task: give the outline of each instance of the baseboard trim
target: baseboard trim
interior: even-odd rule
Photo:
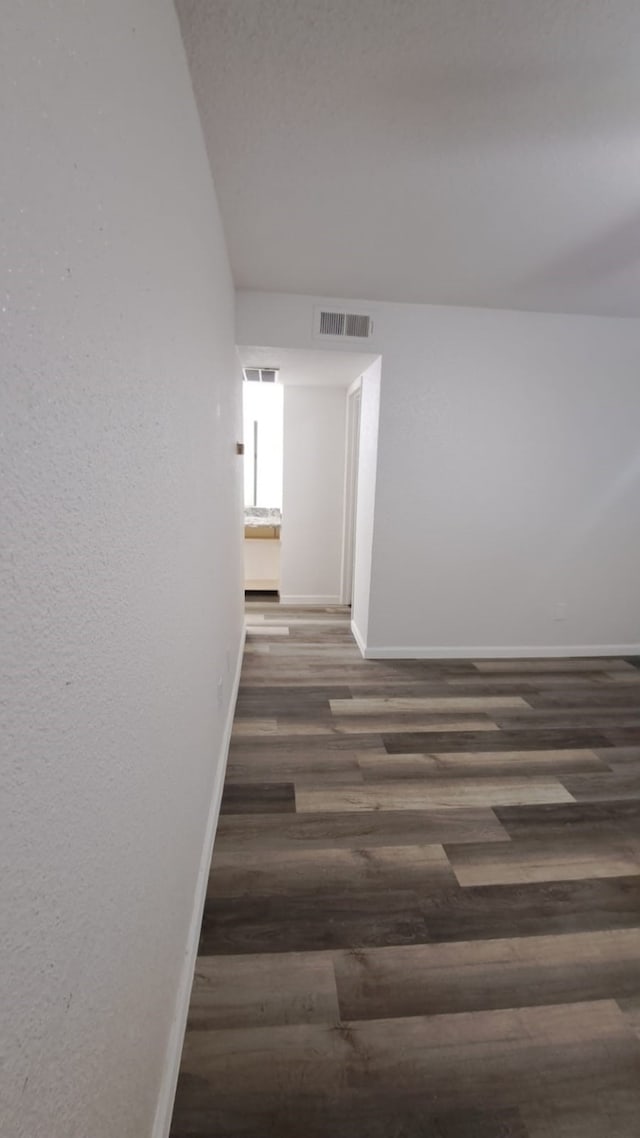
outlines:
[[[640,644],[594,645],[574,645],[562,646],[556,645],[514,646],[426,647],[422,646],[388,647],[364,646],[352,621],[351,630],[365,659],[505,659],[603,657],[636,656],[640,655]]]
[[[287,605],[309,606],[314,605],[341,605],[340,594],[332,595],[288,595],[280,593],[280,603]]]
[[[246,629],[242,629],[237,661],[220,751],[220,759],[205,834],[203,849],[195,889],[192,916],[185,949],[184,959],[177,992],[174,1016],[167,1045],[165,1060],[152,1132],[152,1138],[168,1138],[170,1129],[188,1012],[193,976],[197,954],[208,879],[219,814],[243,659]]]
[[[367,659],[367,647],[364,639],[354,620],[351,620],[351,632],[354,638],[363,658]]]

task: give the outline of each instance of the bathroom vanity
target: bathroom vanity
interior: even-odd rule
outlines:
[[[244,530],[244,571],[245,575],[244,588],[251,591],[280,591],[280,558],[282,514],[280,510],[251,507],[245,509]]]

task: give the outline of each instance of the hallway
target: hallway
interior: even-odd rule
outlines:
[[[301,610],[250,602],[246,650],[171,1134],[179,1138],[637,1138],[640,1098],[640,673],[635,660],[363,661],[351,637],[347,610]]]

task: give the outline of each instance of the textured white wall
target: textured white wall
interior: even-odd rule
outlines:
[[[209,809],[220,772],[221,746],[241,632],[241,470],[232,446],[240,431],[240,385],[233,342],[233,296],[224,242],[175,13],[169,0],[120,0],[87,5],[61,0],[55,4],[18,4],[3,14],[2,107],[2,382],[0,484],[2,488],[1,616],[2,820],[0,1049],[2,1056],[0,1134],[15,1138],[149,1138],[183,968]]]
[[[382,379],[368,645],[374,652],[405,654],[604,651],[640,645],[640,604],[636,577],[640,556],[640,384],[640,321],[413,305],[371,303],[375,334],[367,347],[382,354]],[[314,304],[344,305],[336,299],[239,292],[237,322],[241,342],[309,347]],[[566,605],[565,619],[557,621],[558,605]]]
[[[368,632],[375,510],[381,377],[381,362],[379,358],[363,373],[361,387],[360,429],[359,440],[354,572],[353,581],[352,619],[361,647],[367,643]]]
[[[346,411],[346,390],[341,388],[284,386],[284,403],[283,517],[281,555],[281,598],[302,602],[338,602],[340,594],[341,560],[343,535]]]

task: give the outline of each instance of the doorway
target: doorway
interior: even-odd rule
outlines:
[[[244,367],[243,372],[244,497],[244,593],[268,595],[277,600],[280,589],[280,564],[283,476],[283,390],[278,380],[278,369],[274,367]]]
[[[361,389],[378,355],[323,349],[304,350],[275,348],[238,347],[245,378],[245,391],[265,386],[263,375],[269,373],[268,386],[280,390],[282,400],[281,471],[278,486],[281,498],[271,489],[269,499],[260,496],[260,466],[266,445],[271,451],[270,462],[276,452],[260,422],[245,412],[245,509],[253,511],[252,528],[255,532],[259,523],[270,528],[260,540],[245,530],[246,589],[276,589],[282,604],[323,607],[349,605],[353,599],[357,512]],[[259,509],[275,511],[270,517],[254,516]]]

